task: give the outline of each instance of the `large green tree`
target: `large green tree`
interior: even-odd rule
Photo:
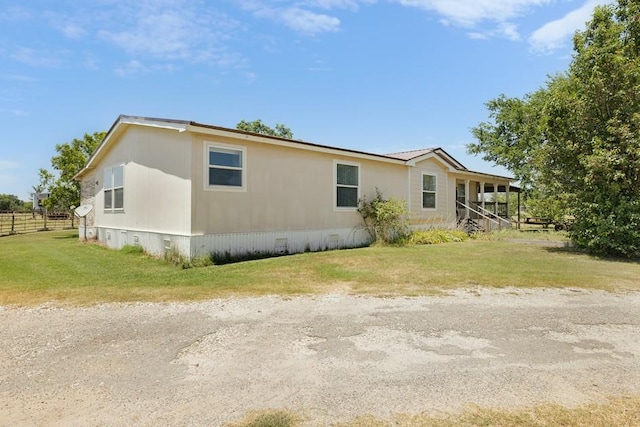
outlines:
[[[613,4],[597,7],[585,30],[574,35],[574,55],[567,72],[551,78],[543,88],[521,99],[502,96],[487,104],[492,121],[483,123],[472,130],[477,142],[467,147],[470,153],[480,154],[510,169],[530,194],[575,216],[575,225],[569,234],[576,244],[595,253],[609,255],[640,256],[640,94],[640,0],[619,0]]]
[[[80,204],[80,183],[72,179],[82,168],[89,157],[102,141],[107,133],[103,132],[96,132],[92,134],[85,133],[82,139],[74,139],[70,142],[56,145],[55,149],[57,153],[51,160],[52,171],[45,169],[39,169],[40,183],[35,189],[51,193],[49,198],[43,201],[43,205],[50,210],[65,210]]]
[[[273,136],[289,139],[293,139],[293,134],[290,128],[286,127],[285,125],[276,123],[275,128],[272,128],[263,123],[260,119],[249,122],[244,120],[242,120],[236,125],[236,129],[245,131],[264,135]]]
[[[0,194],[0,211],[23,210],[25,209],[25,202],[17,197],[19,196],[11,194]]]

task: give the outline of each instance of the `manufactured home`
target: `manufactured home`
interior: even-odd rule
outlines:
[[[80,180],[82,204],[94,206],[89,215],[80,225],[80,236],[92,237],[113,248],[139,244],[148,252],[159,255],[175,250],[187,259],[217,253],[235,255],[255,253],[289,253],[361,246],[369,243],[370,236],[362,226],[362,219],[357,210],[360,200],[374,198],[377,188],[384,197],[406,200],[412,228],[454,228],[471,221],[476,227],[485,229],[509,226],[507,203],[498,200],[509,200],[510,178],[469,170],[439,147],[387,154],[377,154],[301,141],[285,139],[188,121],[126,116],[120,116],[75,179]]]

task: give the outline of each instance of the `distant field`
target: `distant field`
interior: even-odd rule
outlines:
[[[0,237],[0,304],[32,305],[50,301],[80,305],[122,301],[156,301],[201,300],[220,297],[276,294],[281,295],[320,294],[338,291],[347,293],[386,296],[402,296],[433,295],[452,289],[477,286],[500,287],[561,287],[609,290],[640,290],[640,262],[600,259],[566,248],[555,234],[508,232],[502,240],[485,239],[434,245],[395,247],[375,247],[301,254],[225,265],[194,268],[184,270],[139,252],[109,250],[98,244],[78,241],[76,231],[62,231]]]
[[[45,230],[62,230],[77,227],[78,223],[78,219],[73,217],[72,213],[66,214],[56,214],[44,215],[39,213],[27,212],[4,212],[0,211],[0,236],[15,234],[30,233]]]

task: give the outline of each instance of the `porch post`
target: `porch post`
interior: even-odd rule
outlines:
[[[481,202],[481,205],[484,211],[485,208],[485,182],[483,181],[481,182],[480,183]]]
[[[506,184],[505,188],[506,190],[506,214],[507,218],[505,219],[509,220],[509,224],[510,223],[509,210],[509,202],[510,188],[509,184]]]
[[[498,184],[496,183],[494,183],[494,211],[493,211],[496,216],[498,216]]]
[[[468,180],[465,180],[465,201],[466,209],[465,207],[466,212],[465,213],[465,217],[469,217],[470,213],[469,208],[469,194],[470,184],[470,180],[466,179]]]
[[[521,202],[520,189],[517,194],[518,194],[518,198],[517,215],[517,229],[520,230],[521,228],[520,222],[521,220]]]

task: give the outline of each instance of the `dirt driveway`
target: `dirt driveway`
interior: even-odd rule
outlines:
[[[557,290],[473,290],[459,291],[447,297],[396,298],[353,297],[340,294],[313,297],[229,299],[190,304],[114,304],[85,308],[42,307],[25,309],[0,308],[0,425],[223,425],[254,409],[288,408],[306,416],[310,425],[325,425],[366,413],[385,418],[394,413],[417,413],[425,411],[457,412],[468,404],[502,407],[528,406],[547,401],[570,405],[601,401],[607,396],[625,394],[640,395],[640,294]]]

